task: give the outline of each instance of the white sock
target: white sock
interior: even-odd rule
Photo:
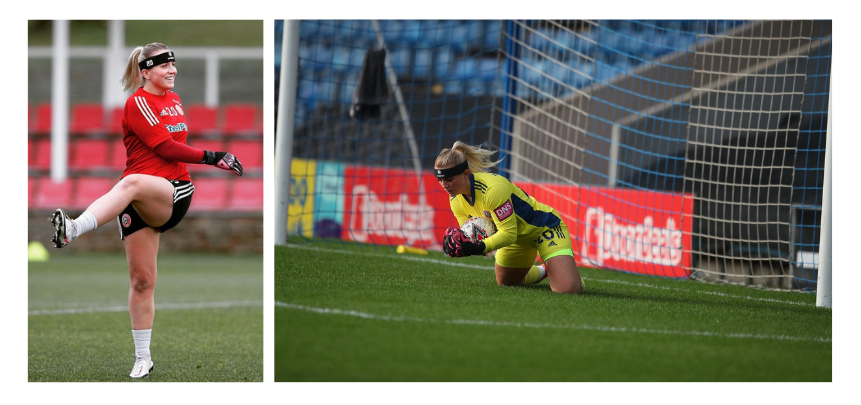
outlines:
[[[133,328],[132,332],[135,345],[135,351],[137,357],[151,357],[150,352],[151,329],[139,330],[134,330]]]
[[[71,232],[66,231],[72,241],[84,233],[97,229],[98,225],[95,215],[88,211],[86,211],[76,219],[72,221]]]

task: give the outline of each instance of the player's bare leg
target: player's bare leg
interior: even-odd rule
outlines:
[[[99,226],[117,217],[131,202],[135,209],[145,222],[153,226],[159,226],[167,222],[173,211],[173,184],[161,177],[142,174],[131,174],[122,179],[107,193],[99,198],[88,207],[86,211],[92,213],[96,218]]]
[[[153,367],[149,349],[149,345],[154,316],[154,293],[157,277],[157,258],[160,235],[155,229],[147,227],[125,237],[123,242],[126,253],[129,270],[130,284],[128,301],[130,317],[136,352],[136,361],[130,377],[139,378],[148,376]]]
[[[559,293],[578,294],[583,292],[584,288],[577,264],[573,256],[565,255],[559,255],[548,259],[545,263],[547,270],[547,274],[552,291]]]
[[[154,313],[154,292],[157,276],[157,259],[159,240],[160,235],[155,229],[147,227],[125,237],[123,242],[126,253],[130,279],[129,296],[128,300],[132,329],[150,329],[153,323]]]
[[[498,285],[513,286],[522,285],[525,277],[531,268],[518,268],[504,267],[498,264],[495,264],[495,272]]]

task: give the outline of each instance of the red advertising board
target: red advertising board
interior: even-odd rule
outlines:
[[[652,191],[556,185],[543,185],[517,184],[526,192],[540,201],[552,206],[563,215],[574,242],[574,249],[579,265],[670,277],[688,277],[691,263],[691,239],[693,198],[691,194],[668,193]]]
[[[553,207],[562,214],[574,243],[574,252],[579,265],[669,277],[687,277],[691,263],[691,220],[694,200],[691,195],[650,191],[558,185],[517,184],[526,192],[541,202]],[[343,239],[386,245],[405,245],[441,250],[441,236],[445,227],[458,226],[450,210],[448,195],[440,188],[435,178],[429,175],[417,175],[415,171],[386,169],[361,166],[344,166],[344,216],[340,234]]]
[[[385,169],[360,166],[345,166],[344,171],[344,187],[345,199],[342,238],[361,242],[392,245],[404,245],[441,250],[441,236],[445,228],[458,225],[450,209],[448,196],[439,186],[435,178],[429,174],[417,175],[415,171]]]

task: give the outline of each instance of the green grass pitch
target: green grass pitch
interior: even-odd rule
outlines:
[[[156,288],[156,309],[151,348],[155,368],[150,377],[138,381],[263,381],[263,261],[261,255],[236,256],[195,254],[191,255],[162,254],[159,258],[159,270]],[[28,278],[28,381],[133,381],[128,376],[134,362],[134,347],[127,308],[128,272],[124,255],[99,255],[76,252],[72,254],[56,254],[49,262],[30,262]]]
[[[530,287],[504,287],[496,285],[490,257],[451,259],[435,251],[426,256],[396,254],[393,247],[374,248],[364,245],[317,242],[275,246],[275,381],[466,381],[600,382],[607,381],[832,381],[832,311],[815,306],[815,295],[763,290],[739,286],[708,284],[695,281],[648,277],[596,269],[581,268],[587,293],[577,296],[552,294],[546,281]]]

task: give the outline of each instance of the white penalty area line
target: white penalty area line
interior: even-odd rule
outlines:
[[[589,278],[583,277],[583,280],[589,282],[610,283],[671,291],[684,292],[695,292],[701,294],[720,296],[730,298],[735,298],[765,302],[806,306],[811,306],[811,304],[802,302],[765,298],[729,294],[718,292],[694,290],[652,285],[652,284],[603,279]],[[367,256],[383,257],[388,258],[397,258],[405,260],[470,268],[482,270],[493,270],[493,265],[487,266],[474,265],[441,260],[403,255],[395,255],[357,251],[351,251],[296,245],[284,245],[289,248],[292,248],[330,253],[353,254],[359,254]]]
[[[373,320],[428,323],[435,323],[461,325],[490,326],[545,329],[564,329],[603,332],[651,334],[686,336],[726,338],[795,341],[806,341],[824,343],[831,343],[831,337],[805,337],[743,333],[730,333],[703,331],[690,331],[668,330],[627,327],[614,327],[583,325],[538,323],[505,322],[481,320],[458,319],[440,320],[428,318],[407,317],[386,315],[379,315],[356,311],[326,308],[321,308],[275,301],[276,307],[299,310],[328,315],[341,315]]]
[[[246,307],[263,306],[262,301],[227,301],[223,302],[185,303],[178,303],[156,304],[155,310],[178,310],[201,309],[226,308]],[[127,312],[129,306],[105,306],[103,307],[73,308],[50,310],[36,310],[28,311],[28,316],[49,315],[82,314],[89,313]]]

